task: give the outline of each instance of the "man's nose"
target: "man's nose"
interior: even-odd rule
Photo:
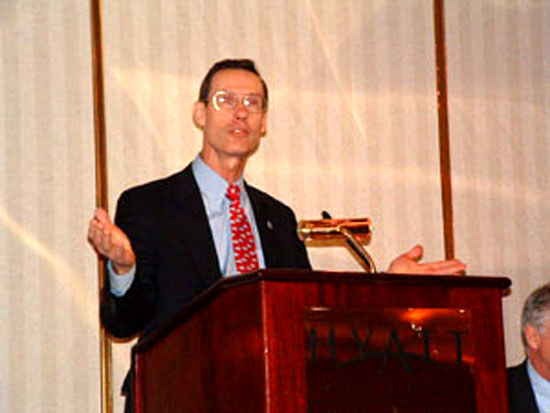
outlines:
[[[249,115],[250,112],[247,108],[243,103],[242,99],[240,99],[234,108],[234,117],[237,119],[246,119]]]

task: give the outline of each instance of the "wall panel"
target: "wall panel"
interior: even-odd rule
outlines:
[[[550,261],[543,252],[550,248],[550,231],[545,221],[550,211],[549,157],[550,151],[549,121],[550,117],[550,4],[542,1],[485,1],[474,2],[448,1],[447,22],[451,140],[453,160],[453,185],[455,201],[455,221],[457,253],[468,261],[471,273],[509,276],[513,282],[511,295],[505,299],[505,317],[507,356],[510,364],[519,362],[523,356],[519,330],[521,307],[529,292],[550,279]]]
[[[85,3],[70,0],[62,2],[22,1],[1,2],[0,8],[0,215],[0,298],[3,310],[0,317],[0,412],[98,412],[99,396],[97,294],[94,256],[85,243],[87,221],[93,208],[93,146],[90,61],[89,10]]]

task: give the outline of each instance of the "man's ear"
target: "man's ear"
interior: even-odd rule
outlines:
[[[200,129],[204,129],[205,124],[206,112],[206,106],[204,102],[202,102],[198,101],[194,103],[192,116],[194,124]]]
[[[535,350],[539,348],[540,342],[540,334],[536,328],[532,325],[528,322],[525,328],[525,337],[529,348],[530,348]]]
[[[263,114],[262,115],[261,133],[261,135],[262,137],[266,135],[267,131],[267,112]]]

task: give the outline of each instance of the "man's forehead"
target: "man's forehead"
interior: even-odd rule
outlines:
[[[220,89],[233,91],[237,92],[258,93],[263,95],[263,86],[259,76],[249,71],[238,69],[225,69],[218,72],[213,76],[211,84],[211,92],[215,92]]]

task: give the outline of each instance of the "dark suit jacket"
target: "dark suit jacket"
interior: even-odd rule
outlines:
[[[106,329],[116,337],[127,337],[137,334],[146,335],[172,316],[192,299],[222,277],[213,239],[200,192],[190,165],[181,172],[166,178],[127,190],[120,196],[114,221],[129,237],[136,254],[137,270],[135,280],[127,293],[122,297],[118,298],[110,294],[108,284],[104,292],[101,316]],[[253,209],[261,240],[266,268],[310,268],[306,250],[296,233],[296,219],[291,209],[268,195],[248,185],[247,190]]]
[[[532,389],[527,370],[527,359],[522,364],[507,369],[508,394],[509,400],[509,413],[538,413],[539,411],[536,402],[534,393]]]

